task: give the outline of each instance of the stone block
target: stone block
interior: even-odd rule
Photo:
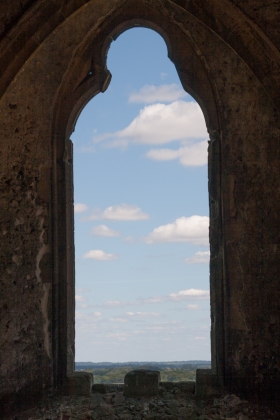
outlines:
[[[105,384],[94,384],[92,387],[92,391],[93,393],[97,393],[106,394],[106,388]]]
[[[173,382],[169,382],[165,381],[167,382],[160,382],[160,384],[159,385],[164,388],[168,391],[173,392],[171,391],[177,388],[182,392],[186,394],[194,394],[195,392],[195,381],[185,381]]]
[[[158,395],[159,391],[160,373],[159,371],[151,370],[140,369],[138,370],[134,370],[126,374],[124,380],[124,395],[127,397],[150,397]]]
[[[92,373],[86,372],[74,372],[72,375],[68,376],[66,382],[63,386],[61,392],[62,395],[71,395],[84,396],[88,396],[91,394],[91,390],[93,385],[93,377]]]
[[[196,385],[195,381],[181,381],[176,384],[177,388],[179,388],[180,391],[186,394],[191,394],[189,395],[195,394],[195,389]]]
[[[218,396],[219,394],[218,379],[217,375],[213,374],[213,373],[211,369],[197,369],[196,372],[196,377],[195,396],[199,399],[206,399],[214,396]]]
[[[115,383],[111,383],[109,384],[94,384],[92,387],[92,393],[98,393],[102,394],[111,393],[123,392],[124,386],[124,384]]]

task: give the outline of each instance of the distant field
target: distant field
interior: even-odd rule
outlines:
[[[164,381],[174,382],[183,381],[195,381],[195,371],[199,368],[211,368],[211,362],[207,361],[189,361],[187,362],[163,362],[157,363],[153,362],[145,363],[138,362],[118,363],[99,363],[95,364],[90,362],[84,363],[76,363],[76,371],[81,370],[93,373],[95,384],[101,383],[105,384],[114,383],[123,383],[125,374],[134,369],[148,369],[159,370],[161,374],[161,380]]]

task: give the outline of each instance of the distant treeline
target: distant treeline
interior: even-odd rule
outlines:
[[[75,371],[82,370],[89,370],[105,369],[103,368],[110,369],[121,368],[123,367],[132,366],[135,368],[142,368],[159,370],[171,368],[169,369],[177,369],[192,370],[200,368],[211,368],[211,361],[199,360],[192,360],[190,361],[184,361],[162,362],[129,362],[121,363],[103,362],[99,363],[87,362],[75,362]]]
[[[161,381],[175,382],[182,381],[194,381],[196,376],[196,369],[201,368],[211,368],[211,362],[200,360],[194,361],[168,362],[138,362],[116,363],[109,363],[105,362],[103,363],[81,362],[76,363],[76,370],[91,372],[94,377],[94,383],[97,384],[123,383],[125,375],[130,371],[137,369],[143,369],[156,370],[160,371]]]

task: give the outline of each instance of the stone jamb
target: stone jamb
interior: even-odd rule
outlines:
[[[60,285],[57,290],[58,298],[53,297],[55,302],[63,302],[63,308],[56,308],[55,313],[56,321],[59,325],[57,329],[60,333],[53,341],[56,347],[55,352],[57,356],[57,386],[64,382],[65,375],[73,374],[74,364],[74,302],[73,298],[74,292],[74,254],[73,221],[73,188],[71,175],[72,167],[72,157],[65,159],[65,152],[71,143],[70,137],[79,114],[88,101],[94,97],[97,93],[105,91],[110,82],[111,75],[106,66],[107,52],[111,42],[119,36],[124,31],[136,26],[143,26],[157,31],[164,39],[168,47],[169,57],[175,64],[184,89],[195,97],[203,109],[211,140],[209,144],[210,153],[209,168],[209,189],[215,196],[215,205],[210,201],[210,226],[220,232],[219,239],[222,231],[220,189],[220,174],[215,165],[215,181],[213,181],[212,160],[213,153],[218,161],[220,145],[219,126],[215,95],[213,87],[205,69],[185,35],[175,27],[170,32],[170,24],[158,24],[156,20],[148,20],[146,16],[149,12],[137,13],[138,17],[133,17],[134,12],[129,9],[128,13],[112,24],[108,20],[98,35],[88,40],[76,57],[75,62],[70,64],[69,71],[59,94],[55,110],[54,143],[54,163],[57,175],[56,184],[54,188],[55,202],[57,206],[57,221],[56,228],[60,231],[53,236],[58,238],[58,253],[54,256],[57,261],[53,266],[58,267],[57,277]],[[223,320],[223,296],[221,292],[223,281],[223,259],[222,244],[218,241],[215,246],[211,248],[211,267],[216,264],[218,269],[212,271],[217,278],[213,279],[212,273],[210,282],[219,283],[219,288],[211,286],[211,309],[212,329],[211,335],[212,343],[211,347],[213,371],[220,379],[221,387],[223,382],[224,363],[223,350],[224,329]],[[69,89],[73,84],[81,58],[88,63],[88,70],[80,84],[76,87],[75,91]],[[186,44],[185,57],[180,56],[176,49],[178,38]],[[192,68],[184,69],[184,60],[190,60],[192,57]],[[218,213],[219,217],[215,217],[214,224],[212,215]],[[92,54],[92,45],[96,46]],[[67,331],[62,331],[67,324]],[[65,204],[69,206],[66,210]]]

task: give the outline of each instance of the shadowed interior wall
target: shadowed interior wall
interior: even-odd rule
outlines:
[[[263,6],[263,1],[250,0],[243,2],[224,0],[173,1],[169,0],[97,0],[12,2],[8,5],[2,0],[0,4],[1,28],[1,71],[0,90],[1,148],[0,247],[1,269],[1,333],[0,400],[6,411],[22,408],[24,402],[36,403],[40,395],[55,392],[73,370],[74,354],[74,294],[72,152],[70,137],[80,110],[97,93],[106,89],[111,76],[106,67],[106,53],[111,41],[123,31],[137,24],[155,29],[163,36],[184,88],[195,97],[203,109],[209,133],[209,162],[211,331],[213,372],[217,377],[219,387],[249,397],[260,395],[267,399],[276,398],[280,383],[279,330],[280,325],[279,300],[280,285],[279,280],[280,185],[279,168],[279,84],[279,3]]]

